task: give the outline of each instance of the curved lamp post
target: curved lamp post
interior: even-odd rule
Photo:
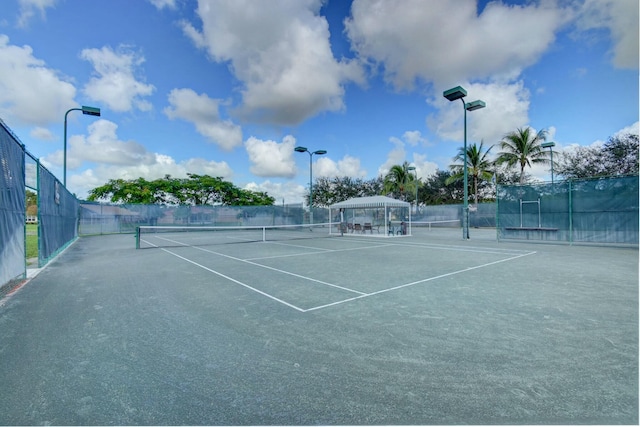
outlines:
[[[65,113],[64,118],[64,149],[63,172],[63,184],[66,189],[66,180],[67,158],[67,115],[72,111],[82,111],[84,115],[101,116],[100,108],[85,106],[80,107],[82,108],[74,108],[70,109]]]
[[[463,212],[463,239],[469,239],[469,220],[468,191],[468,176],[467,153],[467,111],[472,111],[483,108],[486,106],[485,102],[480,100],[473,101],[469,103],[465,103],[464,98],[467,94],[466,90],[460,86],[458,86],[443,92],[443,96],[450,101],[454,101],[458,99],[462,101],[464,112],[464,148],[463,181],[464,189]]]
[[[541,144],[542,149],[543,148],[548,148],[550,149],[551,161],[551,183],[553,184],[554,183],[554,179],[553,160],[553,147],[556,145],[555,142],[546,142]]]
[[[309,174],[310,176],[309,181],[310,189],[309,198],[310,220],[310,224],[314,223],[313,222],[313,217],[312,204],[313,200],[312,185],[312,159],[313,155],[323,155],[328,152],[325,150],[318,150],[311,152],[306,147],[298,146],[294,148],[294,151],[302,153],[303,152],[307,152],[310,157],[310,161]]]

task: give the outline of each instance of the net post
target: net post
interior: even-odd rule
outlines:
[[[136,226],[136,231],[135,235],[136,243],[136,249],[140,249],[140,226]]]

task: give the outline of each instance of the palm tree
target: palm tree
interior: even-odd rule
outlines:
[[[545,150],[541,147],[541,143],[545,141],[547,136],[547,131],[544,129],[535,134],[531,128],[519,128],[515,131],[505,135],[500,143],[500,147],[503,151],[499,152],[496,160],[496,164],[501,164],[506,163],[510,168],[519,163],[520,169],[520,185],[524,180],[524,170],[526,166],[530,167],[534,164],[543,163],[548,163],[549,152]]]
[[[415,179],[414,175],[409,172],[409,163],[405,161],[402,165],[394,165],[384,177],[383,190],[386,193],[400,194],[402,198],[406,200],[406,190],[409,188],[413,188],[412,185]]]
[[[488,157],[493,145],[484,151],[483,148],[483,141],[481,141],[479,146],[475,143],[467,146],[467,151],[466,155],[468,175],[472,177],[473,187],[474,201],[477,206],[478,203],[478,188],[480,180],[490,180],[493,175],[493,163]],[[445,184],[449,185],[454,182],[462,180],[464,176],[464,164],[465,158],[464,147],[460,147],[458,153],[453,160],[459,163],[449,166],[453,173],[450,177],[446,179]]]

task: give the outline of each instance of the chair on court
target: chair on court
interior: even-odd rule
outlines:
[[[363,231],[362,228],[361,224],[357,223],[355,224],[354,225],[354,231],[357,232],[361,232]]]
[[[372,225],[371,223],[364,223],[363,232],[365,234],[368,229],[372,235],[373,230]]]

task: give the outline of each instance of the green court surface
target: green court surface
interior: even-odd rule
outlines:
[[[171,237],[171,246],[137,249],[133,235],[82,237],[19,290],[0,302],[0,385],[0,424],[202,425],[507,424],[638,424],[638,249],[626,248],[497,242],[494,230],[470,230],[472,240],[462,240],[460,229],[416,229],[413,236],[385,237],[375,233],[268,242],[184,245],[180,235]]]

